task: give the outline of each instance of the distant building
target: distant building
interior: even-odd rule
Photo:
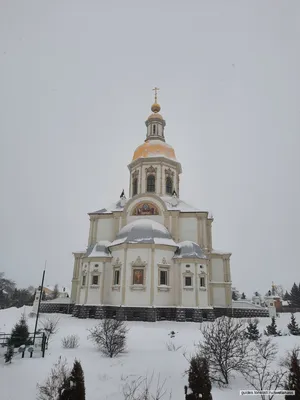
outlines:
[[[71,292],[69,288],[65,287],[58,287],[59,291],[58,299],[59,298],[69,298],[70,296],[70,292]],[[43,288],[43,292],[45,293],[46,298],[51,298],[54,292],[54,286],[46,286]]]

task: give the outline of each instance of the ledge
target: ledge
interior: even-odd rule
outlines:
[[[100,285],[90,285],[90,289],[99,289],[100,287]]]
[[[133,292],[135,290],[142,291],[146,291],[146,286],[144,285],[131,285],[130,288]]]
[[[193,291],[194,289],[194,287],[183,287],[183,290],[188,291]]]
[[[201,291],[205,291],[208,289],[205,287],[199,287],[199,290]]]
[[[120,285],[113,285],[112,288],[113,291],[120,291]]]
[[[157,287],[158,291],[163,291],[165,292],[170,291],[171,287],[166,285],[161,285]]]

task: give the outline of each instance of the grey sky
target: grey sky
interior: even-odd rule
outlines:
[[[128,165],[135,149],[145,138],[145,120],[149,114],[153,98],[152,87],[160,87],[159,99],[166,122],[166,139],[174,148],[183,168],[181,183],[181,197],[191,204],[213,212],[215,219],[213,226],[214,248],[233,252],[231,264],[233,284],[250,295],[256,289],[265,293],[273,280],[289,288],[294,281],[300,281],[299,246],[300,203],[299,118],[300,90],[300,4],[299,0],[203,1],[76,1],[0,0],[0,175],[1,187],[0,214],[1,262],[0,269],[20,285],[38,284],[45,259],[49,260],[46,284],[59,283],[70,286],[73,264],[72,251],[84,249],[87,244],[89,221],[86,213],[106,206],[117,200],[123,188],[128,195]]]

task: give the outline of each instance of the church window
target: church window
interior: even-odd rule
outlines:
[[[116,285],[120,285],[120,271],[119,269],[115,269],[114,272],[114,280],[113,284]]]
[[[98,285],[99,277],[98,275],[93,275],[92,278],[92,285]]]
[[[160,270],[160,279],[159,284],[162,285],[168,285],[168,271],[166,270]]]
[[[86,275],[82,276],[82,286],[85,286],[86,282],[86,276],[84,276]]]
[[[133,271],[133,285],[143,285],[144,283],[144,271],[143,269],[135,268]]]
[[[99,265],[97,264],[95,264],[95,268],[99,267]]]
[[[185,286],[187,287],[191,287],[192,285],[192,277],[190,276],[185,276]]]
[[[137,193],[138,191],[138,179],[136,178],[134,178],[133,183],[133,187],[132,191],[134,193],[132,193],[134,197]]]
[[[205,277],[200,277],[200,287],[205,287]]]
[[[156,133],[156,125],[153,125],[153,129],[152,129],[154,136]]]
[[[172,196],[173,190],[173,182],[171,177],[167,177],[166,180],[166,192],[167,194],[171,194]]]
[[[147,192],[155,192],[155,176],[153,175],[149,175],[147,178]]]
[[[188,264],[187,263],[186,268],[190,268],[190,265]]]

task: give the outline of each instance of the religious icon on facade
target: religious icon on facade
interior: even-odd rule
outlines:
[[[141,285],[143,284],[144,272],[142,269],[135,269],[133,272],[133,284],[136,285]]]
[[[158,215],[159,213],[157,208],[154,204],[150,203],[141,203],[143,204],[138,204],[135,208],[132,215]]]

